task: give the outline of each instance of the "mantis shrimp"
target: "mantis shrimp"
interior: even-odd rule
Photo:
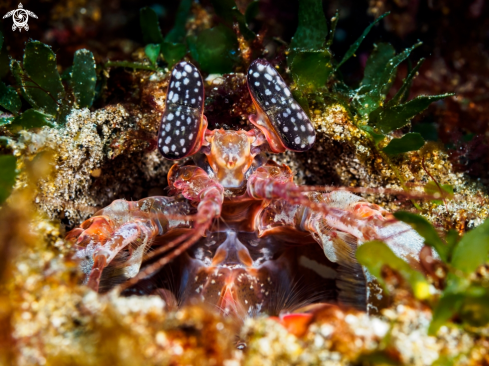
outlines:
[[[208,130],[204,109],[204,82],[197,68],[189,62],[181,61],[172,70],[157,140],[158,149],[165,159],[178,160],[193,156],[193,163],[175,164],[168,173],[170,195],[150,197],[136,201],[117,200],[68,233],[67,239],[72,241],[86,277],[86,284],[95,291],[103,292],[117,285],[124,294],[160,294],[169,308],[202,301],[227,313],[243,317],[264,313],[272,315],[294,311],[312,303],[336,303],[363,309],[374,303],[379,294],[372,277],[355,259],[355,249],[364,242],[376,239],[383,240],[399,255],[407,261],[416,262],[423,245],[423,239],[406,224],[396,221],[389,212],[344,189],[325,191],[318,187],[299,186],[292,182],[294,174],[289,167],[266,159],[263,153],[304,152],[312,147],[316,137],[312,123],[274,67],[266,61],[258,59],[251,63],[247,72],[248,89],[257,112],[248,118],[254,128],[248,130]]]

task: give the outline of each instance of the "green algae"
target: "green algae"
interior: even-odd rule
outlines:
[[[92,105],[95,95],[95,90],[97,78],[95,61],[92,53],[85,49],[75,51],[74,61],[71,73],[71,80],[70,84],[73,90],[75,101],[76,108],[87,108]]]
[[[400,258],[390,249],[388,245],[380,241],[372,241],[362,244],[356,251],[356,257],[359,263],[368,268],[371,274],[377,278],[386,291],[388,290],[383,279],[382,272],[383,267],[386,265],[400,273],[407,281],[410,285],[416,298],[420,300],[423,300],[429,297],[429,283],[420,272],[415,270],[406,262]]]
[[[488,262],[489,244],[489,219],[461,237],[454,231],[445,234],[445,238],[441,238],[433,226],[423,217],[412,213],[399,211],[394,214],[397,219],[411,225],[424,239],[424,244],[434,248],[441,260],[442,265],[448,272],[441,293],[430,293],[427,287],[428,283],[423,274],[413,269],[405,262],[395,256],[387,245],[381,242],[368,242],[359,247],[356,253],[358,261],[366,267],[380,282],[385,288],[385,283],[381,271],[384,266],[388,266],[400,274],[409,283],[416,298],[420,300],[425,300],[434,313],[429,329],[429,334],[435,335],[441,327],[447,324],[456,316],[462,320],[465,326],[483,327],[489,323],[489,317],[486,310],[489,303],[489,289],[486,282],[475,276],[475,272]]]
[[[52,116],[56,116],[59,108],[59,100],[63,98],[65,94],[64,87],[57,69],[56,60],[56,56],[50,47],[38,41],[31,41],[27,43],[24,54],[23,65],[25,76],[22,80],[22,86],[25,92],[33,103],[33,107],[38,108],[42,111]]]
[[[17,114],[21,107],[21,101],[19,96],[15,89],[11,86],[7,87],[4,83],[0,81],[0,106],[6,109],[12,113]]]

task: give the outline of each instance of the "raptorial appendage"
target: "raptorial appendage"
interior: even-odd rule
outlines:
[[[72,242],[76,251],[75,258],[80,259],[82,269],[87,276],[86,284],[97,292],[101,284],[102,273],[106,268],[106,278],[108,282],[113,278],[120,282],[137,275],[139,271],[144,256],[155,237],[163,235],[174,229],[191,227],[192,223],[187,216],[195,211],[188,201],[173,197],[149,197],[136,202],[121,200],[117,200],[107,207],[99,211],[91,218],[82,223],[81,228],[73,229],[65,238]],[[111,287],[113,283],[107,283],[107,287]]]
[[[340,303],[362,309],[375,306],[377,295],[372,277],[356,260],[355,254],[357,247],[370,240],[383,240],[402,258],[416,266],[424,240],[407,225],[396,221],[389,212],[341,188],[325,193],[325,187],[300,187],[293,182],[293,173],[289,167],[266,160],[263,152],[305,151],[314,144],[315,134],[311,121],[295,100],[278,72],[266,60],[257,60],[251,64],[247,74],[248,87],[257,111],[249,120],[255,127],[248,131],[208,130],[204,110],[204,91],[203,80],[196,67],[185,61],[176,65],[172,71],[157,143],[164,158],[175,160],[194,155],[194,165],[174,165],[168,174],[169,197],[150,197],[137,202],[118,200],[69,233],[67,239],[73,242],[84,271],[87,275],[86,284],[96,291],[103,291],[119,284],[118,289],[127,293],[158,293],[173,307],[198,301],[211,304],[226,313],[233,313],[240,318],[265,312],[276,315],[282,312],[292,312],[312,303]]]
[[[376,294],[371,291],[376,286],[372,286],[373,278],[356,260],[355,253],[359,245],[370,240],[381,240],[387,243],[396,254],[419,269],[419,254],[423,246],[424,240],[408,225],[394,219],[391,213],[377,205],[367,202],[358,196],[346,191],[334,191],[327,194],[303,189],[292,182],[292,173],[289,168],[270,161],[268,164],[256,170],[248,180],[248,193],[258,199],[267,199],[272,201],[264,210],[257,228],[261,236],[270,235],[286,228],[309,232],[322,248],[326,257],[332,262],[338,264],[338,275],[336,285],[339,289],[338,302],[362,309],[377,303]]]

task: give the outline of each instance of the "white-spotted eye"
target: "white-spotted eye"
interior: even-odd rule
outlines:
[[[265,114],[269,121],[275,133],[280,139],[285,148],[294,151],[305,151],[311,148],[315,140],[315,132],[312,123],[306,114],[300,106],[294,99],[291,92],[282,78],[273,66],[265,60],[259,59],[252,62],[249,68],[247,75],[248,88],[256,106]]]
[[[206,127],[203,115],[204,91],[203,79],[198,70],[195,66],[188,62],[183,61],[174,66],[172,71],[168,89],[164,112],[159,129],[157,145],[160,152],[165,158],[172,160],[177,160],[193,154],[200,146],[202,142],[202,136]]]

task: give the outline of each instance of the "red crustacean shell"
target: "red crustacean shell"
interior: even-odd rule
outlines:
[[[68,234],[67,238],[76,244],[77,254],[87,275],[87,285],[98,291],[106,291],[119,283],[124,294],[160,294],[169,307],[202,302],[241,319],[261,313],[278,316],[300,310],[313,303],[336,303],[364,309],[375,294],[369,285],[373,280],[354,258],[355,249],[364,241],[382,238],[407,260],[420,252],[423,241],[409,226],[395,221],[388,212],[346,191],[325,193],[293,184],[293,171],[287,166],[263,159],[262,152],[304,151],[310,148],[316,139],[311,121],[294,99],[278,72],[266,60],[256,60],[251,64],[247,74],[249,91],[258,113],[249,120],[258,128],[247,131],[208,130],[204,110],[204,82],[197,68],[184,60],[172,69],[166,104],[158,134],[158,147],[165,159],[176,160],[196,154],[195,164],[174,165],[168,174],[171,197],[151,197],[135,202],[117,200]],[[287,317],[281,319],[299,332],[307,323],[309,316]]]

